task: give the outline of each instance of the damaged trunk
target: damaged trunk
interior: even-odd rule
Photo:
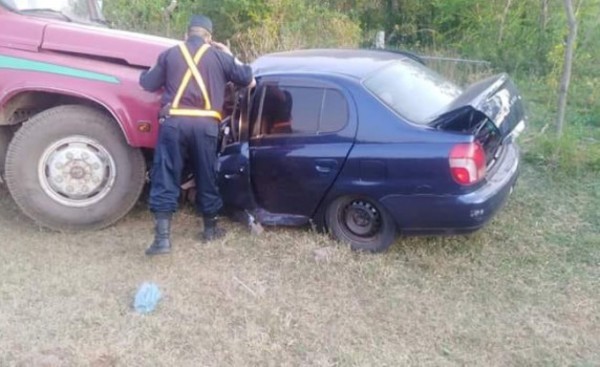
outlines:
[[[455,100],[432,122],[432,126],[440,130],[460,132],[473,135],[476,141],[480,143],[485,150],[488,167],[492,166],[501,152],[503,144],[515,138],[522,132],[525,126],[526,117],[521,97],[515,85],[506,74],[500,74],[475,83],[469,87]]]

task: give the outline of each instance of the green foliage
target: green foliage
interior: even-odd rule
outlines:
[[[271,1],[271,7],[270,16],[262,22],[234,35],[232,43],[240,52],[244,58],[250,60],[267,52],[292,49],[323,47],[356,47],[360,38],[360,29],[357,24],[341,13],[335,12],[317,5],[312,5],[296,1],[282,0],[284,1]],[[300,18],[295,14],[303,14]]]
[[[533,78],[528,76],[515,81],[519,85],[526,104],[527,113],[530,118],[525,134],[519,140],[526,161],[541,168],[556,177],[580,177],[592,172],[600,172],[600,129],[588,121],[590,115],[577,108],[573,108],[568,111],[567,118],[569,122],[562,137],[558,138],[553,127],[556,105],[556,93],[547,87],[548,82],[546,78]],[[574,106],[584,98],[574,92],[571,99]]]
[[[587,115],[573,108],[567,115],[569,124],[561,137],[557,137],[555,131],[551,128],[554,115],[554,95],[544,89],[545,82],[542,78],[537,80],[529,80],[528,84],[523,83],[524,87],[523,91],[528,108],[528,112],[531,117],[529,126],[522,140],[525,160],[537,166],[558,177],[579,177],[592,172],[600,172],[600,130],[596,126],[590,125],[586,119]]]
[[[157,1],[139,0],[110,0],[104,2],[104,7],[103,11],[105,16],[115,28],[129,30],[133,30],[145,33],[165,35],[169,35],[169,28],[165,29],[165,17],[163,7],[169,5]]]
[[[438,49],[451,49],[471,58],[478,58],[491,61],[498,68],[512,72],[518,70],[543,74],[552,66],[547,58],[549,52],[558,44],[562,42],[564,19],[561,1],[547,1],[547,7],[544,11],[541,6],[542,0],[512,0],[494,1],[472,0],[431,0],[418,2],[409,0],[379,0],[373,1],[359,0],[323,1],[323,5],[359,20],[363,33],[366,37],[364,44],[370,44],[375,30],[385,30],[388,45],[393,47],[412,48],[428,47]]]
[[[570,101],[570,108],[574,113],[577,122],[600,128],[600,61],[599,57],[600,53],[600,37],[597,36],[600,29],[600,17],[598,17],[598,11],[600,11],[600,1],[594,0],[582,2],[579,10],[580,24],[577,52],[575,58],[574,71],[574,78],[571,84]]]
[[[525,159],[529,162],[545,168],[555,175],[569,177],[585,175],[591,172],[600,172],[600,141],[592,138],[584,139],[581,135],[571,130],[566,132],[560,138],[553,135],[546,134],[534,140],[525,155]]]
[[[348,16],[325,7],[316,2],[310,3],[298,0],[223,0],[218,2],[206,0],[180,0],[175,12],[169,15],[163,10],[169,5],[169,1],[160,2],[149,0],[112,0],[106,2],[105,15],[116,28],[128,29],[176,38],[181,38],[185,32],[186,25],[190,15],[200,13],[208,15],[214,21],[214,39],[230,41],[233,49],[244,59],[251,60],[263,53],[295,48],[357,46],[360,39],[361,31],[359,25]]]
[[[357,45],[362,34],[362,45],[371,45],[375,31],[385,30],[387,45],[407,49],[431,48],[454,51],[464,57],[488,60],[498,69],[540,75],[550,75],[555,82],[562,66],[563,45],[566,28],[562,1],[540,0],[509,0],[495,1],[473,0],[426,0],[422,1],[396,0],[180,0],[175,12],[168,16],[162,10],[169,5],[170,0],[105,0],[106,16],[119,28],[131,29],[178,38],[183,34],[188,17],[193,13],[204,13],[213,18],[216,26],[215,37],[222,40],[238,40],[234,47],[247,47],[244,53],[250,56],[260,52],[292,47],[305,47],[339,45]],[[586,47],[577,60],[578,65],[590,65],[589,61],[600,49],[600,38],[593,36],[597,33],[599,0],[578,1],[578,16],[581,22],[582,46]],[[276,38],[255,43],[254,36]],[[251,43],[246,46],[240,42]]]

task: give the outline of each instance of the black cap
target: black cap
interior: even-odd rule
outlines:
[[[188,27],[200,27],[205,29],[209,32],[212,33],[212,21],[207,17],[203,15],[193,15],[190,19]]]

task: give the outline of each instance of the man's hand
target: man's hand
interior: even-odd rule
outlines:
[[[250,84],[246,87],[251,89],[254,88],[256,85],[256,79],[253,77],[251,82],[250,83]]]
[[[213,41],[211,41],[210,44],[211,46],[232,56],[234,56],[233,55],[230,49],[224,44],[219,42]]]

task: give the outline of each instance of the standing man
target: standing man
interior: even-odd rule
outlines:
[[[172,215],[177,209],[183,168],[185,163],[189,162],[193,170],[197,189],[196,202],[197,212],[203,216],[204,230],[201,237],[206,242],[223,236],[225,231],[217,227],[217,214],[223,205],[216,182],[217,140],[225,91],[227,82],[232,82],[237,85],[252,87],[255,83],[250,66],[243,64],[233,57],[231,51],[223,44],[212,41],[212,21],[207,17],[200,14],[191,17],[186,36],[186,41],[161,53],[155,66],[140,75],[140,84],[145,90],[153,92],[163,88],[161,116],[164,120],[160,127],[151,175],[150,209],[154,215],[155,225],[155,240],[146,251],[146,255],[164,254],[170,251],[170,227]]]

